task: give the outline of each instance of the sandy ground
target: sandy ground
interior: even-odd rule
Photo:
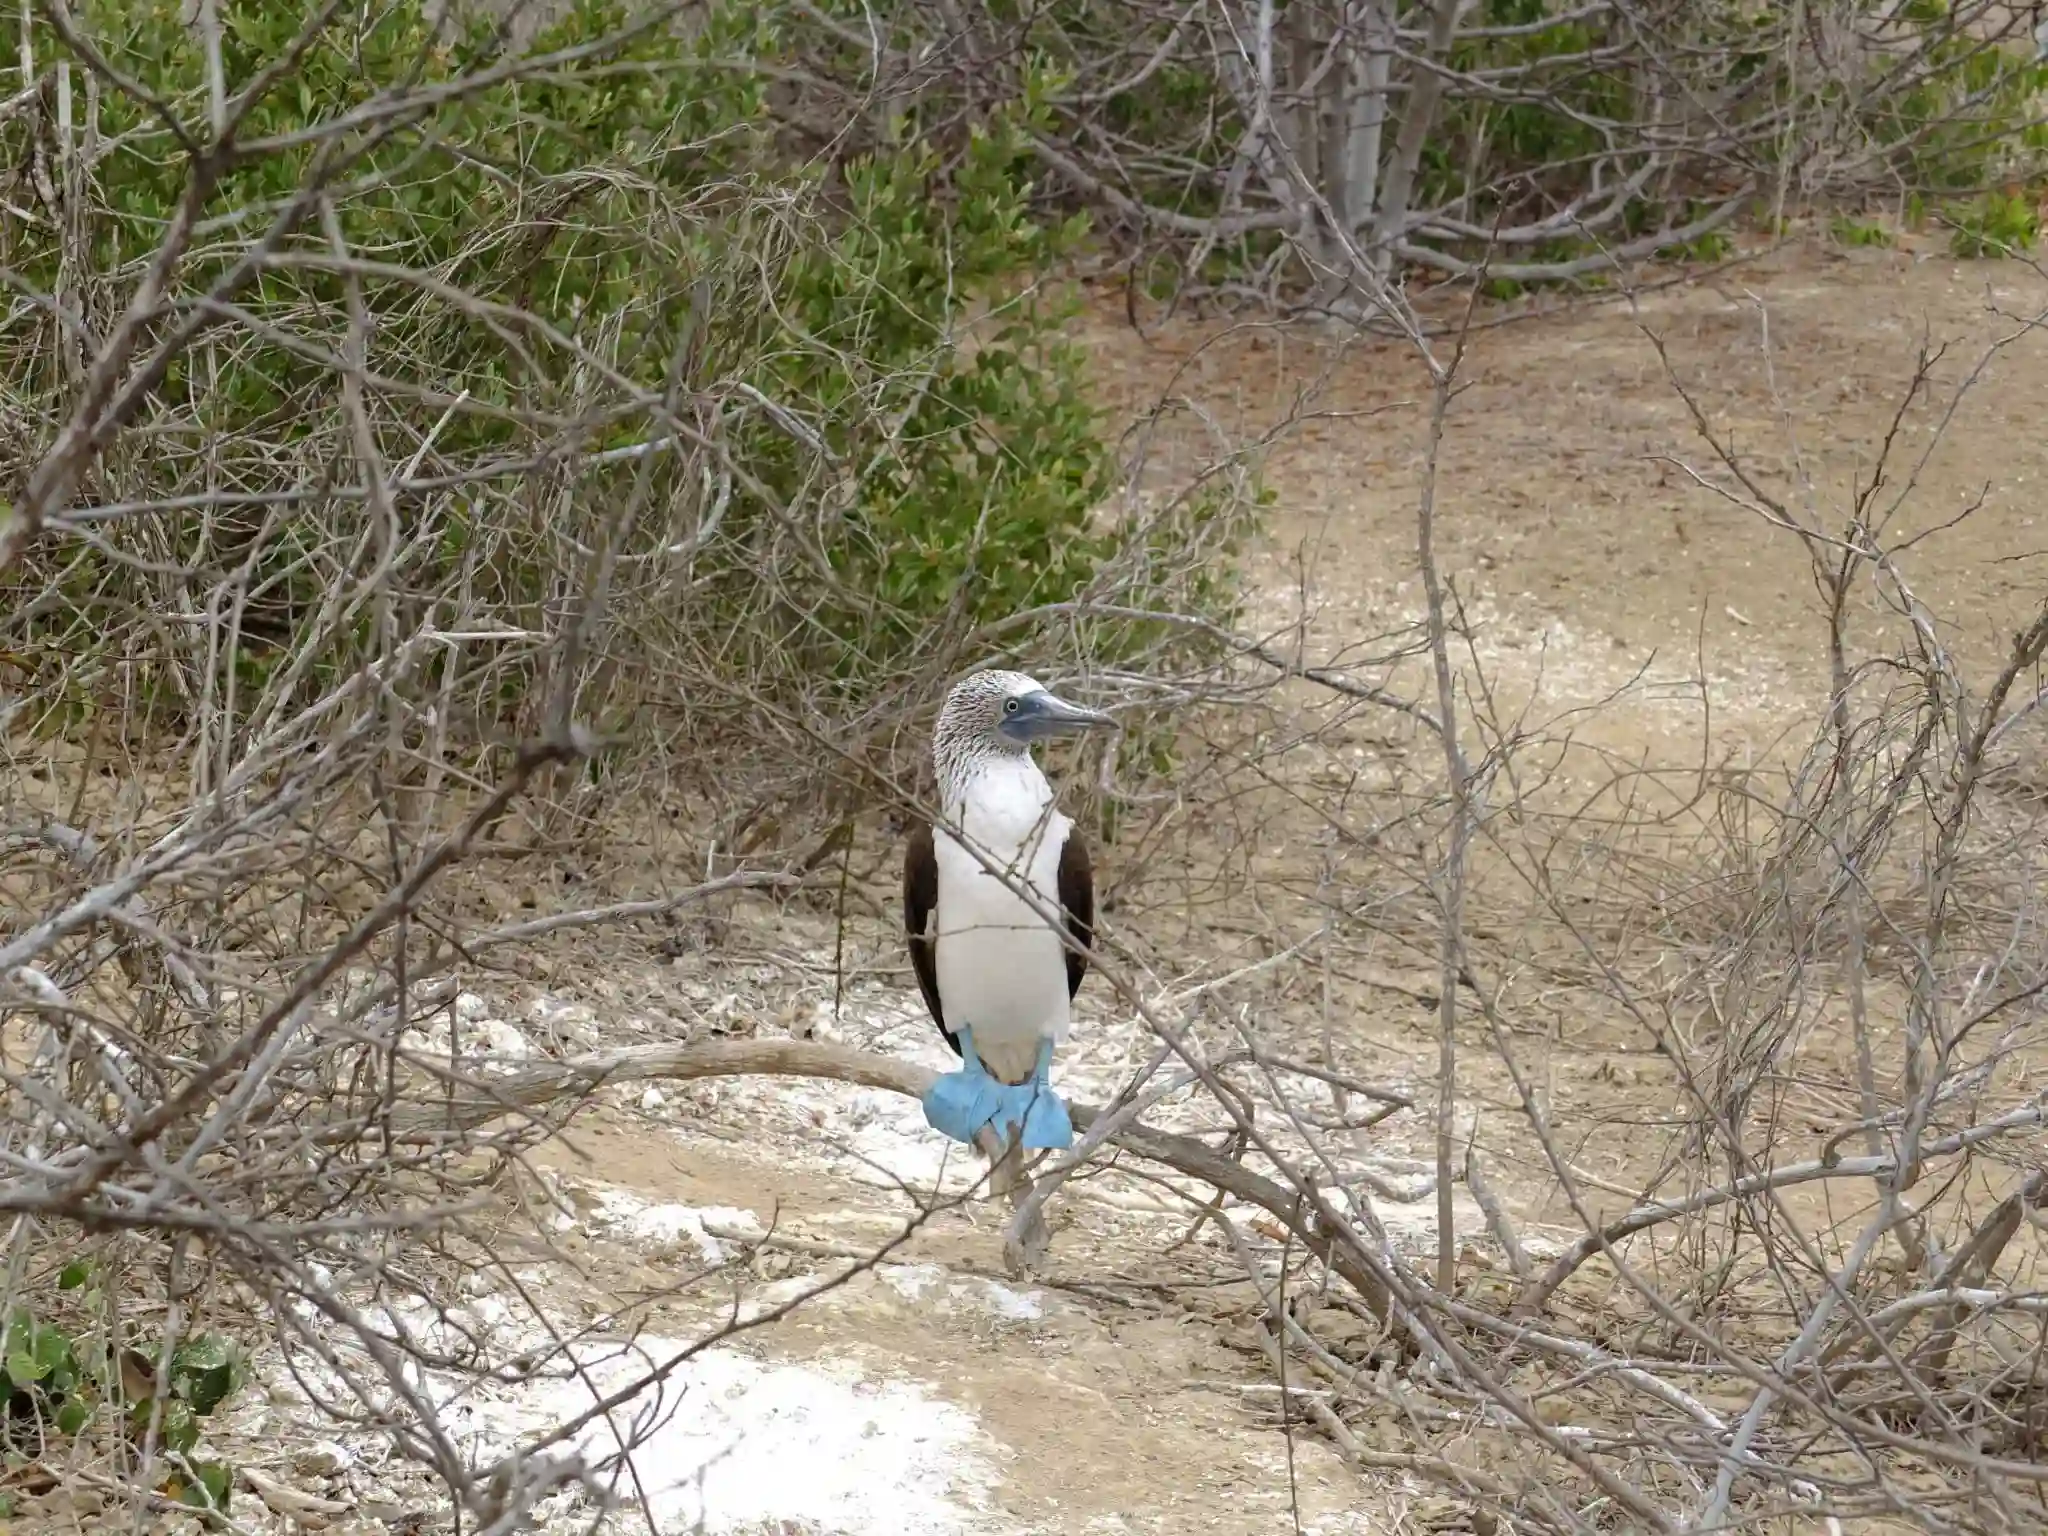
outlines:
[[[1894,414],[1923,338],[1942,346],[1936,403],[1907,415],[1894,483],[1926,447],[1942,399],[1996,338],[2048,303],[2048,283],[2026,268],[1895,252],[1785,253],[1699,285],[1478,332],[1442,451],[1440,546],[1500,685],[1561,710],[1623,694],[1589,729],[1610,748],[1661,761],[1766,749],[1825,692],[1822,634],[1806,562],[1788,536],[1692,482],[1712,465],[1643,328],[1665,339],[1675,373],[1776,494],[1838,520]],[[1050,1268],[1028,1285],[1001,1270],[999,1224],[986,1213],[945,1212],[921,1226],[885,1264],[780,1322],[742,1334],[686,1367],[681,1413],[635,1455],[645,1506],[663,1532],[701,1527],[717,1536],[981,1536],[1385,1531],[1442,1527],[1456,1509],[1401,1474],[1354,1474],[1312,1432],[1283,1433],[1265,1362],[1243,1338],[1246,1299],[1227,1249],[1141,1179],[1105,1176],[1061,1203]],[[906,1100],[830,1084],[738,1083],[616,1093],[542,1160],[563,1206],[552,1234],[571,1264],[532,1271],[559,1315],[598,1329],[629,1312],[652,1340],[690,1340],[729,1311],[783,1302],[914,1219],[920,1192],[970,1177]],[[1105,298],[1084,327],[1108,404],[1133,418],[1166,392],[1187,397],[1231,438],[1262,433],[1318,382],[1317,414],[1278,445],[1265,468],[1277,498],[1254,560],[1257,619],[1277,630],[1302,616],[1311,654],[1383,632],[1417,612],[1412,554],[1428,388],[1402,349],[1265,326],[1179,324],[1145,338]],[[729,952],[615,956],[539,987],[484,990],[463,1009],[480,1038],[520,1052],[553,1035],[583,1047],[671,1037],[690,1019],[743,1033],[805,1019],[820,1036],[944,1062],[885,925],[862,930],[848,957],[855,982],[835,1003],[829,921],[803,913],[741,929]],[[2048,338],[2027,338],[1999,357],[1922,471],[1900,527],[1932,527],[1981,496],[1982,507],[1911,561],[1916,588],[1960,657],[1980,667],[2039,593],[2048,538]],[[283,1396],[246,1407],[236,1429],[277,1478],[355,1509],[331,1527],[407,1510],[422,1490],[357,1443],[277,1449],[295,1410]],[[1434,1051],[1426,998],[1364,988],[1338,1043],[1377,1082],[1426,1090]],[[1092,990],[1060,1080],[1071,1096],[1101,1102],[1142,1058],[1145,1037]],[[1640,1052],[1583,1048],[1546,1061],[1562,1124],[1582,1094],[1624,1104],[1653,1097]],[[513,1385],[450,1413],[484,1446],[588,1396],[583,1386]],[[1415,1184],[1430,1151],[1425,1113],[1392,1119],[1355,1155],[1389,1187]],[[1380,1210],[1397,1241],[1420,1256],[1434,1246],[1433,1204],[1384,1199]],[[1148,477],[1184,472],[1197,435],[1178,426],[1144,438]],[[1532,1182],[1517,1200],[1533,1244],[1562,1235],[1561,1214]],[[771,1225],[777,1242],[682,1295],[665,1295],[683,1275],[721,1263]],[[1624,1172],[1626,1148],[1587,1137],[1584,1164]],[[485,1285],[476,1305],[510,1327],[503,1289]],[[1388,952],[1383,968],[1426,974],[1426,960]],[[1505,1094],[1482,1073],[1474,1103]],[[1461,1191],[1460,1228],[1478,1225]]]
[[[1901,535],[1943,524],[1981,499],[1981,509],[1910,561],[1919,594],[1966,654],[1982,659],[2038,600],[2048,527],[2039,492],[2048,479],[2048,373],[2039,336],[2021,339],[1986,365],[1964,408],[1929,454],[1933,431],[1954,391],[1996,340],[2019,333],[2048,307],[2048,282],[2028,267],[1881,250],[1783,252],[1705,282],[1474,333],[1440,456],[1439,545],[1443,566],[1509,653],[1547,635],[1563,654],[1549,678],[1560,700],[1597,699],[1648,664],[1691,672],[1698,656],[1730,707],[1766,730],[1824,683],[1824,629],[1800,547],[1758,516],[1702,490],[1686,470],[1716,471],[1674,380],[1777,498],[1837,529],[1868,477],[1924,347],[1937,352],[1931,394],[1905,417],[1887,480],[1891,496],[1917,481],[1894,526]],[[1416,508],[1429,395],[1427,375],[1405,346],[1253,326],[1178,327],[1148,341],[1099,317],[1088,348],[1116,406],[1135,416],[1171,387],[1241,440],[1268,430],[1287,413],[1313,409],[1267,464],[1277,502],[1259,565],[1270,618],[1305,605],[1331,641],[1357,638],[1413,604]],[[1189,459],[1188,433],[1162,435],[1149,458],[1166,478]]]

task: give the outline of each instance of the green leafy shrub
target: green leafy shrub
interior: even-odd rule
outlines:
[[[835,237],[798,248],[779,272],[780,301],[740,343],[761,361],[749,381],[770,398],[807,402],[816,436],[848,475],[831,564],[857,602],[830,604],[818,643],[804,647],[820,669],[848,677],[915,646],[924,624],[951,609],[967,625],[1073,593],[1114,549],[1114,540],[1091,531],[1089,515],[1114,487],[1114,464],[1097,410],[1086,397],[1084,360],[1060,334],[1073,309],[1029,280],[1071,249],[1082,222],[1047,228],[1028,218],[1019,151],[1009,122],[976,130],[950,177],[950,206],[936,200],[942,169],[935,151],[916,147],[861,158],[843,168],[846,218]],[[765,419],[749,440],[749,461],[786,504],[799,500],[817,455]],[[967,346],[962,297],[987,304]]]
[[[2048,93],[2048,61],[1992,44],[1955,23],[1954,0],[1908,0],[1897,18],[1906,24],[1930,29],[1935,38],[1903,91],[1872,93],[1878,107],[1865,118],[1872,142],[1887,150],[1899,174],[1915,191],[1936,195],[1974,194],[2005,178],[2017,166],[2038,162],[2048,151],[2048,122],[2043,122],[2043,96]]]
[[[81,1327],[23,1307],[15,1310],[0,1338],[0,1403],[6,1408],[0,1431],[11,1457],[47,1456],[52,1438],[74,1441],[98,1428],[115,1428],[138,1447],[146,1442],[154,1421],[157,1445],[168,1467],[158,1491],[191,1507],[226,1513],[234,1479],[231,1465],[198,1456],[205,1421],[246,1384],[246,1364],[232,1342],[207,1332],[183,1341],[172,1354],[163,1399],[157,1400],[158,1351],[124,1346],[109,1327],[97,1322]],[[63,1309],[65,1316],[104,1317],[107,1311],[90,1261],[78,1260],[66,1266],[58,1277],[58,1292],[75,1295],[81,1306]]]
[[[833,163],[788,154],[768,106],[768,70],[731,67],[735,58],[773,64],[778,37],[761,8],[730,3],[690,28],[646,27],[582,64],[459,94],[365,150],[330,200],[369,321],[369,372],[404,385],[375,391],[391,440],[468,470],[560,454],[560,420],[587,420],[578,445],[616,458],[576,468],[480,480],[478,493],[405,500],[407,526],[437,535],[401,576],[423,604],[459,587],[504,625],[539,633],[557,620],[565,571],[627,503],[672,514],[642,521],[627,560],[653,562],[692,518],[718,531],[689,557],[689,612],[649,612],[642,640],[692,623],[769,681],[832,678],[855,694],[948,625],[955,631],[1079,590],[1120,546],[1090,520],[1115,483],[1115,462],[1086,386],[1085,358],[1063,336],[1073,306],[1038,281],[1084,234],[1084,221],[1035,219],[1022,135],[1045,124],[1031,91],[979,123],[960,152],[943,154],[916,135]],[[222,485],[305,500],[155,515],[147,547],[206,572],[254,561],[236,677],[252,712],[284,690],[329,686],[373,654],[377,629],[368,610],[316,658],[292,657],[305,620],[347,580],[334,555],[337,520],[361,521],[316,490],[355,471],[327,465],[348,437],[336,360],[348,347],[349,282],[315,219],[236,298],[250,320],[175,362],[160,391],[170,447],[115,455],[108,471],[130,500]],[[289,85],[260,101],[240,139],[275,145],[240,162],[206,203],[222,230],[184,263],[179,290],[189,296],[228,271],[313,165],[304,130],[357,112],[384,81],[452,82],[490,55],[490,27],[437,34],[423,0],[398,0],[319,36]],[[183,153],[149,109],[116,91],[103,97],[88,231],[96,269],[137,271],[182,195]],[[67,548],[57,609],[5,645],[42,673],[66,672],[153,597],[110,549]],[[172,0],[137,0],[94,15],[106,54],[194,123],[204,121],[204,63]],[[252,0],[222,0],[228,79],[245,81],[288,48],[303,16]],[[0,365],[54,412],[68,390],[52,331],[0,335]],[[574,0],[529,47],[536,54],[587,46],[630,27],[614,0]],[[65,255],[53,227],[10,229],[18,271],[53,287]],[[685,400],[711,446],[631,456],[671,427],[647,400]],[[169,721],[197,687],[161,675],[168,652],[122,674]],[[612,720],[628,722],[655,685],[617,668]],[[494,709],[516,716],[535,679],[510,665],[495,682]]]
[[[1630,85],[1623,72],[1565,65],[1549,99],[1501,102],[1450,95],[1423,155],[1419,202],[1425,206],[1464,196],[1477,153],[1489,183],[1511,189],[1507,199],[1490,198],[1467,217],[1469,222],[1485,224],[1498,211],[1513,214],[1517,202],[1535,195],[1570,195],[1570,181],[1603,148],[1600,121],[1625,121],[1635,109]],[[1448,65],[1462,72],[1580,59],[1608,41],[1597,23],[1569,17],[1552,18],[1545,0],[1483,0],[1471,24],[1496,29],[1524,29],[1506,36],[1461,41],[1451,52]],[[1654,227],[1654,214],[1637,215],[1644,228]]]
[[[1999,192],[1982,197],[1952,217],[1951,250],[1961,259],[2008,257],[2031,250],[2039,236],[2039,213],[2033,198],[2022,192]]]
[[[1896,243],[1892,234],[1881,224],[1841,214],[1830,222],[1830,233],[1836,243],[1849,248],[1889,248]]]

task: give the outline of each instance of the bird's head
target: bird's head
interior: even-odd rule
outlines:
[[[936,730],[936,747],[941,758],[980,756],[993,753],[1022,754],[1035,741],[1115,725],[1112,716],[1063,701],[1028,675],[1012,671],[986,670],[968,674],[953,686],[942,709]]]

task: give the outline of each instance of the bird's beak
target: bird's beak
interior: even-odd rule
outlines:
[[[1117,723],[1110,715],[1069,703],[1044,690],[1020,697],[1016,712],[1004,715],[1001,730],[1014,739],[1026,742],[1079,733],[1093,729],[1114,727]]]

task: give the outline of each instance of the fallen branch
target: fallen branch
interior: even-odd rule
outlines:
[[[543,1064],[483,1084],[468,1076],[457,1079],[450,1099],[392,1118],[394,1140],[424,1144],[467,1133],[504,1116],[583,1099],[600,1088],[647,1081],[685,1082],[719,1077],[780,1076],[832,1080],[921,1098],[937,1078],[933,1069],[899,1059],[821,1042],[789,1040],[728,1040],[635,1047]],[[1130,1125],[1107,1138],[1112,1145],[1210,1185],[1243,1202],[1263,1209],[1356,1289],[1382,1324],[1390,1312],[1386,1287],[1328,1227],[1308,1200],[1193,1138]],[[1071,1103],[1072,1123],[1085,1134],[1097,1118],[1113,1111]],[[411,1065],[446,1073],[446,1064],[406,1054]],[[355,1135],[354,1125],[334,1128],[339,1136]]]

